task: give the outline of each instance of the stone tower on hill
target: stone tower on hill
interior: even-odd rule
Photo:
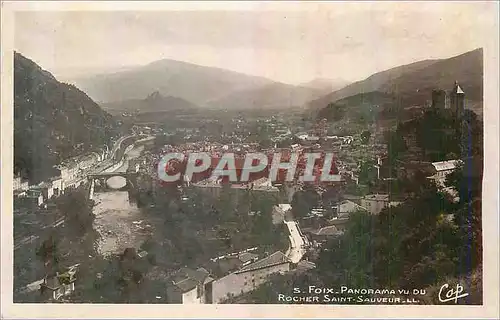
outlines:
[[[455,82],[455,84],[450,94],[450,107],[456,118],[461,118],[464,113],[465,107],[465,94],[461,87],[459,86],[458,82]]]
[[[432,93],[432,108],[441,109],[445,109],[446,105],[446,97],[447,99],[446,92],[443,90],[433,90]]]

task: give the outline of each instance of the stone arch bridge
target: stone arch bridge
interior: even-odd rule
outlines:
[[[132,191],[136,189],[137,181],[137,173],[129,171],[130,172],[105,172],[90,174],[87,176],[87,180],[88,180],[90,184],[89,191],[89,199],[93,199],[96,184],[104,189],[119,190],[125,190]],[[122,187],[116,188],[109,187],[107,183],[108,180],[114,177],[121,177],[126,180],[126,184]]]

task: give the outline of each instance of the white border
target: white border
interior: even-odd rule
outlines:
[[[1,245],[1,296],[2,318],[10,319],[27,318],[63,318],[67,319],[82,318],[208,318],[376,318],[380,319],[409,317],[416,318],[432,317],[447,318],[499,318],[499,208],[498,203],[499,147],[499,55],[498,2],[491,1],[491,15],[495,15],[496,28],[492,28],[489,41],[484,47],[484,79],[485,159],[483,189],[483,216],[484,268],[483,272],[484,306],[348,306],[334,305],[330,306],[296,305],[204,305],[187,307],[182,305],[80,304],[12,304],[13,272],[12,206],[13,124],[13,87],[12,71],[13,65],[13,11],[30,10],[221,10],[317,10],[325,3],[273,2],[102,2],[91,2],[75,1],[69,2],[2,2],[1,15],[1,48],[2,52],[1,65],[2,106],[1,111],[1,201],[2,207],[1,224],[2,228]],[[359,3],[345,2],[341,5],[350,6],[355,10],[362,5],[370,5],[379,8],[396,5],[403,7],[406,3]],[[419,6],[425,8],[428,2],[420,2]],[[446,1],[439,5],[447,6],[450,2]]]

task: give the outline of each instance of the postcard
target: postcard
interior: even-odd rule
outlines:
[[[496,1],[430,2],[307,2],[111,2],[2,2],[2,174],[2,318],[13,318],[385,318],[499,318],[499,122],[499,5]]]

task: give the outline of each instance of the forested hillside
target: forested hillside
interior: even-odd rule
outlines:
[[[53,166],[70,157],[101,148],[104,144],[109,143],[109,139],[119,133],[119,127],[116,121],[85,94],[74,86],[59,82],[49,73],[19,53],[14,53],[14,172],[33,181],[44,179],[52,174]]]

